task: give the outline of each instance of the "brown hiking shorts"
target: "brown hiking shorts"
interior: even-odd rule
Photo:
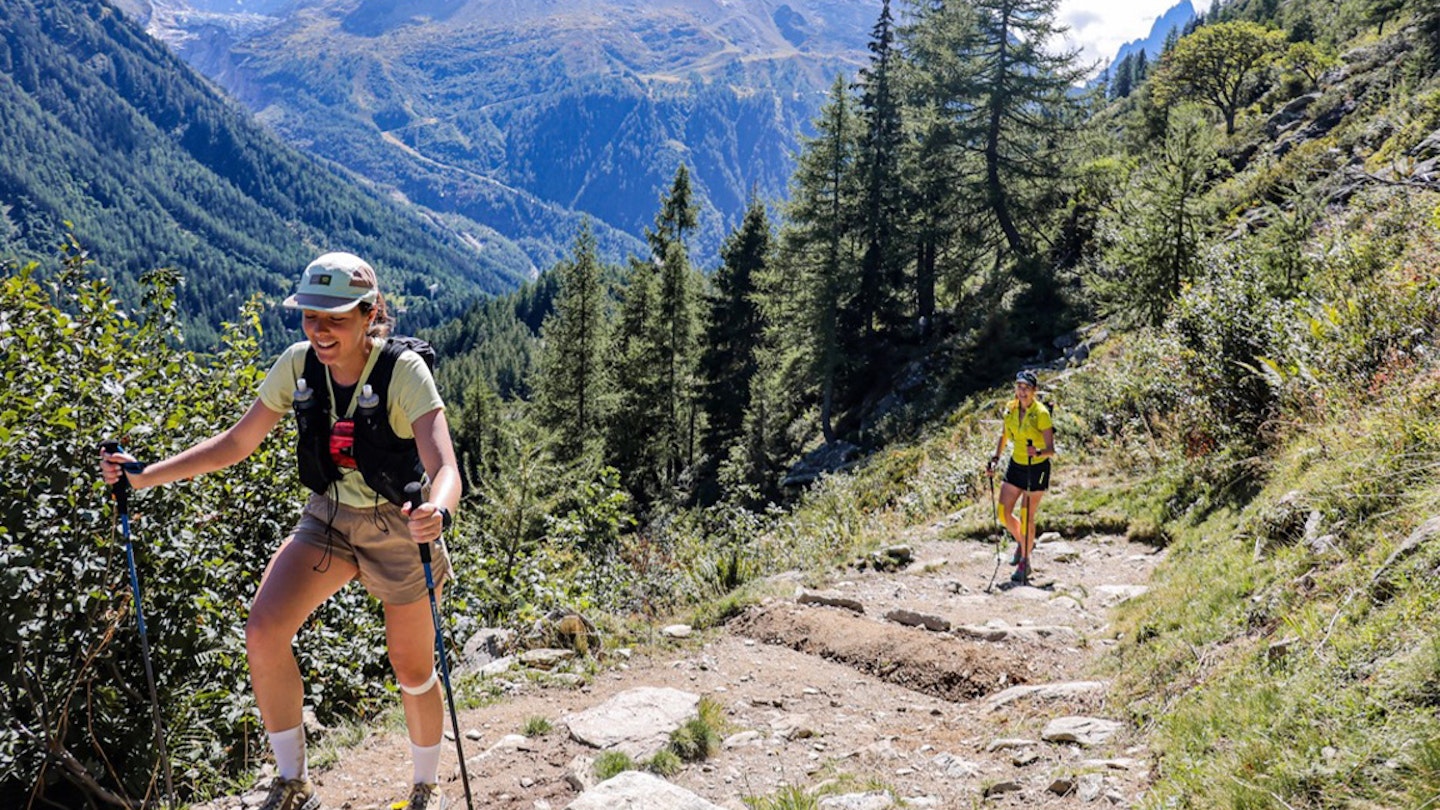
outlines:
[[[352,508],[323,495],[313,494],[307,502],[302,515],[292,531],[294,540],[316,547],[358,568],[358,578],[369,593],[384,604],[403,605],[427,598],[427,587],[418,546],[411,538],[408,529],[408,520],[398,507],[386,501],[373,508]],[[448,578],[451,570],[447,552],[441,540],[432,543],[432,573],[436,587]]]

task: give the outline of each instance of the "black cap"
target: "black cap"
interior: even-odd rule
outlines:
[[[1038,388],[1038,378],[1034,371],[1028,370],[1022,370],[1015,376],[1015,382],[1020,383],[1024,383],[1033,388]]]

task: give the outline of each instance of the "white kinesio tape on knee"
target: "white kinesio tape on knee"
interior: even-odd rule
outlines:
[[[419,686],[415,687],[410,687],[398,682],[401,690],[407,694],[415,696],[423,695],[433,689],[440,679],[433,668],[431,674],[427,680]]]

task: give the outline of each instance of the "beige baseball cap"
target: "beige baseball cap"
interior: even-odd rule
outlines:
[[[284,300],[283,305],[288,308],[339,313],[348,311],[363,303],[375,303],[379,294],[375,271],[367,262],[355,255],[343,252],[331,252],[318,257],[305,268],[296,293]]]

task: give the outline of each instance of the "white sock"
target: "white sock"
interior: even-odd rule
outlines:
[[[438,743],[432,746],[420,746],[412,742],[412,754],[414,765],[414,784],[437,784],[440,757],[442,744]]]
[[[302,779],[308,777],[303,724],[292,729],[276,732],[270,732],[268,736],[276,757],[277,767],[280,776],[285,780]]]

